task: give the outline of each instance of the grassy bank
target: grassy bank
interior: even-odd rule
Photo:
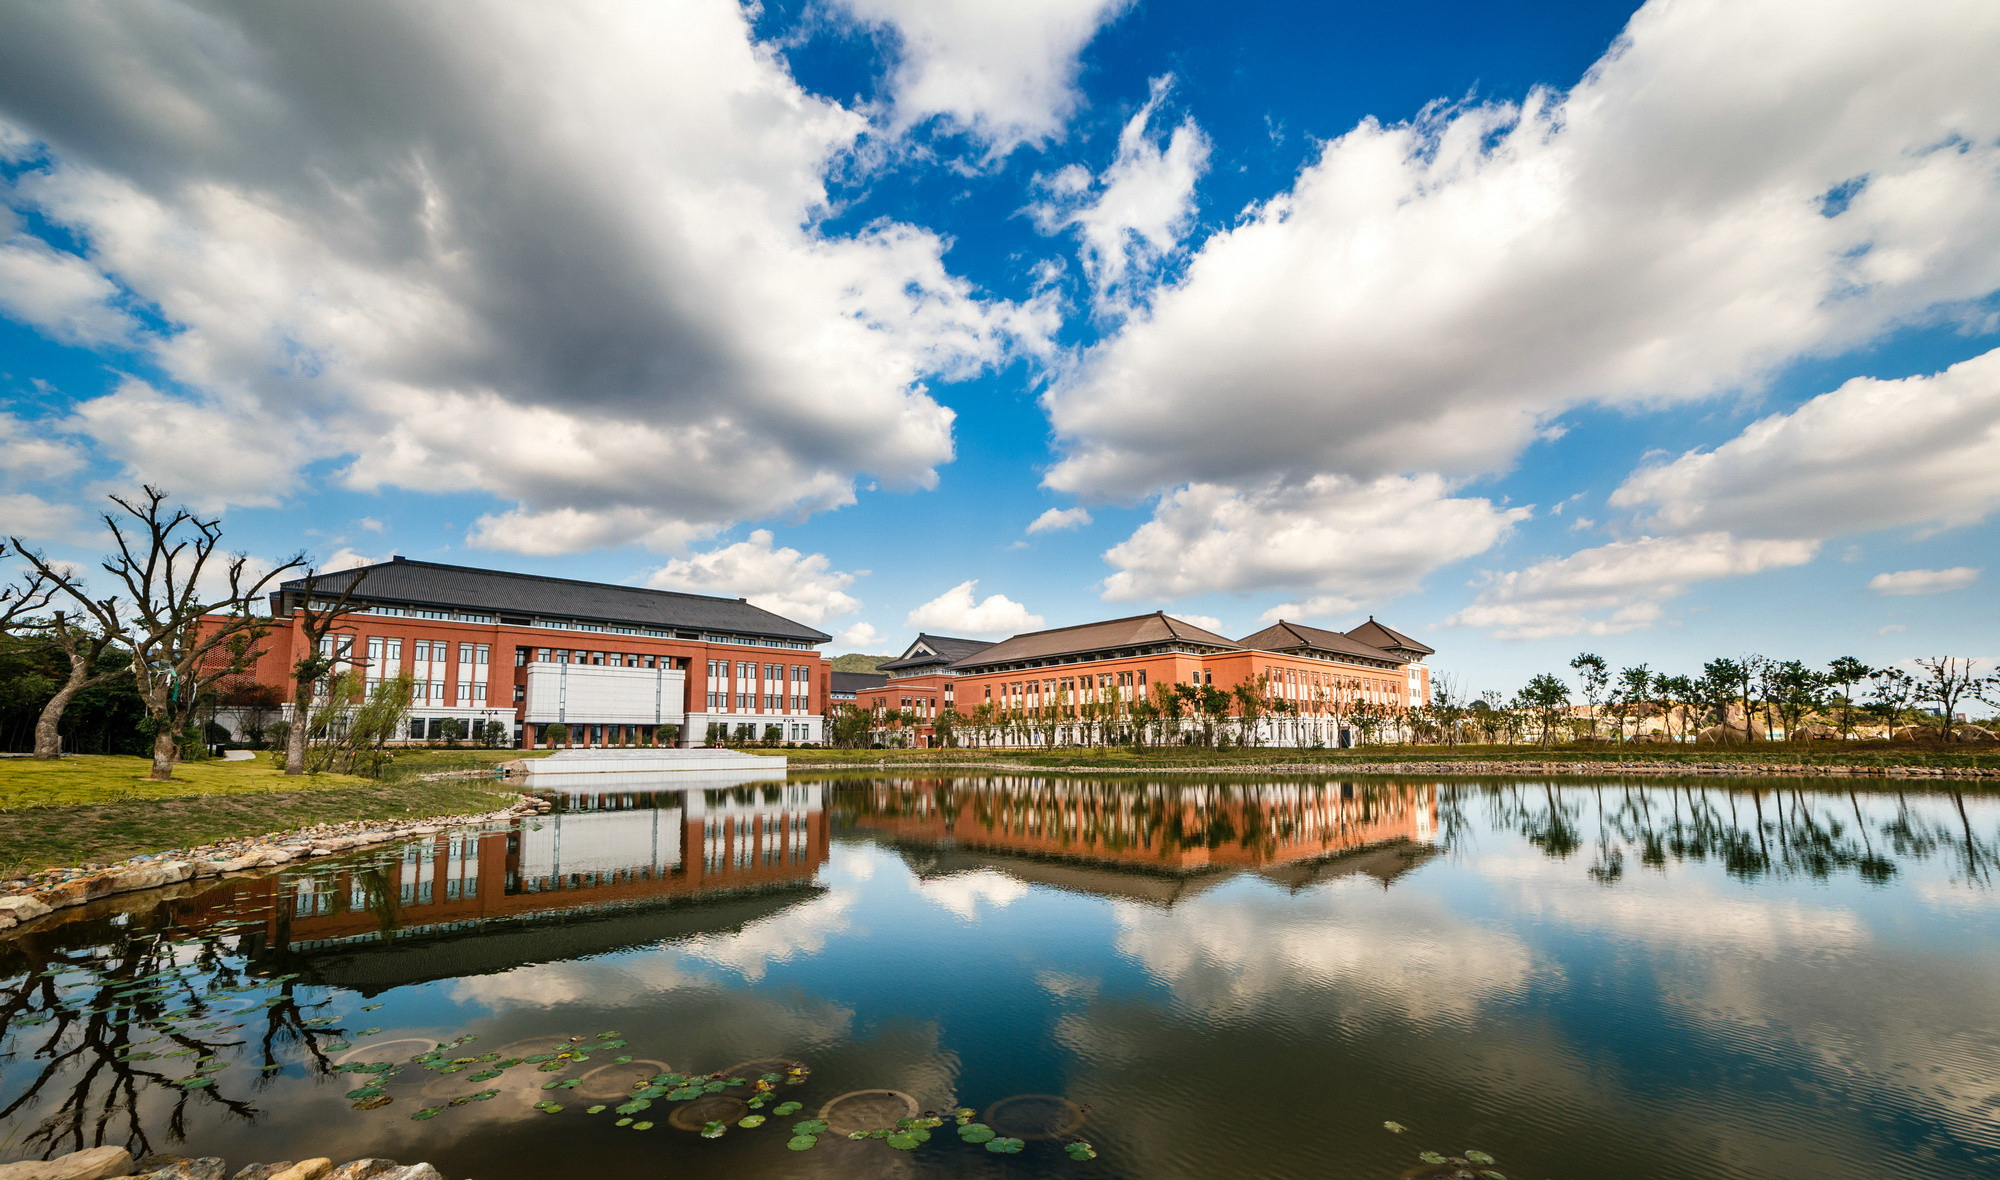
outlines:
[[[50,867],[92,862],[110,862],[140,854],[322,823],[404,819],[495,810],[512,799],[485,779],[420,781],[417,774],[499,761],[465,755],[512,752],[438,751],[400,757],[395,780],[384,782],[337,775],[288,778],[267,763],[207,761],[181,764],[172,783],[147,782],[148,759],[123,756],[77,756],[53,762],[0,758],[0,879]]]
[[[938,750],[818,750],[790,752],[793,768],[1005,763],[1026,767],[1125,770],[1227,769],[1233,767],[1290,767],[1339,769],[1344,766],[1389,763],[1598,763],[1655,762],[1665,764],[1743,763],[1773,766],[1922,767],[1961,767],[2000,768],[2000,748],[1993,744],[1949,746],[1905,743],[1810,743],[1760,742],[1703,745],[1603,744],[1541,747],[1518,745],[1379,745],[1347,750],[1268,747],[1229,749],[1174,747],[1061,748],[1047,750],[950,749]]]

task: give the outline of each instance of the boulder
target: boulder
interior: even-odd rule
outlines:
[[[381,1173],[373,1180],[444,1180],[441,1175],[430,1163],[416,1163]]]
[[[32,920],[52,912],[51,907],[36,897],[21,895],[0,897],[0,913],[22,922]]]
[[[376,1158],[365,1158],[344,1163],[330,1172],[322,1180],[379,1180],[383,1175],[400,1169],[401,1165],[395,1160]]]
[[[150,1173],[144,1180],[225,1180],[227,1173],[226,1161],[219,1157],[203,1157],[191,1159],[184,1159]]]
[[[231,1180],[268,1180],[293,1166],[293,1161],[283,1161],[272,1163],[253,1163],[242,1168],[233,1176]]]
[[[272,1175],[269,1180],[320,1180],[332,1170],[332,1159],[325,1157],[318,1157],[294,1163],[290,1168]]]
[[[124,1147],[103,1146],[84,1150],[50,1160],[26,1161],[0,1165],[0,1180],[105,1180],[132,1175],[132,1156]]]

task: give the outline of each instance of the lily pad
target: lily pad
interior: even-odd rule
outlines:
[[[766,1120],[765,1116],[752,1114],[738,1121],[737,1126],[748,1129],[758,1127],[764,1124]]]
[[[586,1108],[586,1114],[597,1114],[602,1112],[608,1107],[603,1104],[595,1104]]]
[[[997,1137],[995,1133],[988,1125],[976,1123],[970,1123],[958,1127],[958,1133],[961,1139],[968,1143],[977,1144],[990,1142]]]
[[[809,1150],[817,1144],[818,1140],[816,1136],[808,1135],[793,1136],[787,1143],[788,1150],[801,1151]]]
[[[773,1114],[780,1117],[785,1117],[797,1113],[802,1107],[801,1103],[794,1101],[787,1101],[774,1108]]]
[[[986,1150],[997,1153],[1010,1154],[1018,1153],[1024,1148],[1024,1141],[1018,1138],[1006,1137],[992,1139],[986,1143]]]
[[[1096,1158],[1097,1154],[1091,1144],[1083,1141],[1077,1141],[1065,1145],[1064,1151],[1072,1160],[1085,1161]]]
[[[924,1141],[907,1131],[902,1131],[888,1136],[886,1142],[892,1149],[907,1151],[916,1149]]]
[[[811,1135],[825,1132],[828,1128],[827,1122],[820,1119],[809,1119],[795,1123],[792,1129],[794,1135]]]
[[[443,1112],[443,1108],[426,1108],[415,1113],[410,1116],[413,1121],[422,1121],[434,1118]]]
[[[650,1121],[642,1121],[644,1120],[631,1123],[632,1129],[639,1131],[643,1131],[651,1129],[655,1124]]]
[[[704,1125],[700,1133],[702,1137],[711,1139],[722,1137],[728,1130],[727,1124],[719,1121],[710,1121]]]
[[[367,1097],[353,1103],[352,1108],[358,1110],[372,1110],[389,1104],[394,1101],[391,1096],[377,1094]]]

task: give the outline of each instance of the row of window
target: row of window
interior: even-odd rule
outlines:
[[[802,713],[809,711],[809,697],[805,694],[759,693],[732,693],[724,691],[711,691],[706,694],[708,711],[720,711],[729,709],[733,700],[735,711],[785,711],[789,700],[789,711]]]
[[[534,662],[654,669],[669,669],[677,666],[672,656],[659,655],[563,649],[535,648],[533,656]],[[516,666],[525,666],[529,661],[529,648],[516,648]]]

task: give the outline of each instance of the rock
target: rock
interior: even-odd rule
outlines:
[[[292,1160],[283,1162],[254,1164],[246,1165],[235,1174],[232,1180],[268,1180],[293,1166]]]
[[[154,1152],[138,1159],[133,1166],[135,1174],[148,1174],[177,1163],[184,1162],[188,1157],[172,1153]]]
[[[132,1172],[132,1157],[125,1148],[105,1146],[72,1153],[52,1160],[17,1162],[0,1166],[0,1180],[105,1180],[109,1178],[130,1176]]]
[[[323,1180],[379,1180],[385,1173],[400,1170],[401,1166],[395,1160],[376,1158],[365,1158],[343,1164],[331,1171]]]
[[[226,1161],[219,1157],[203,1157],[183,1160],[151,1173],[145,1180],[224,1180],[227,1173]]]
[[[325,1157],[317,1157],[295,1163],[288,1169],[273,1174],[268,1180],[319,1180],[332,1170],[332,1159]]]
[[[444,1180],[441,1175],[430,1163],[415,1163],[378,1174],[373,1180]]]
[[[0,912],[21,922],[29,921],[52,912],[51,907],[35,897],[22,895],[0,897]]]

